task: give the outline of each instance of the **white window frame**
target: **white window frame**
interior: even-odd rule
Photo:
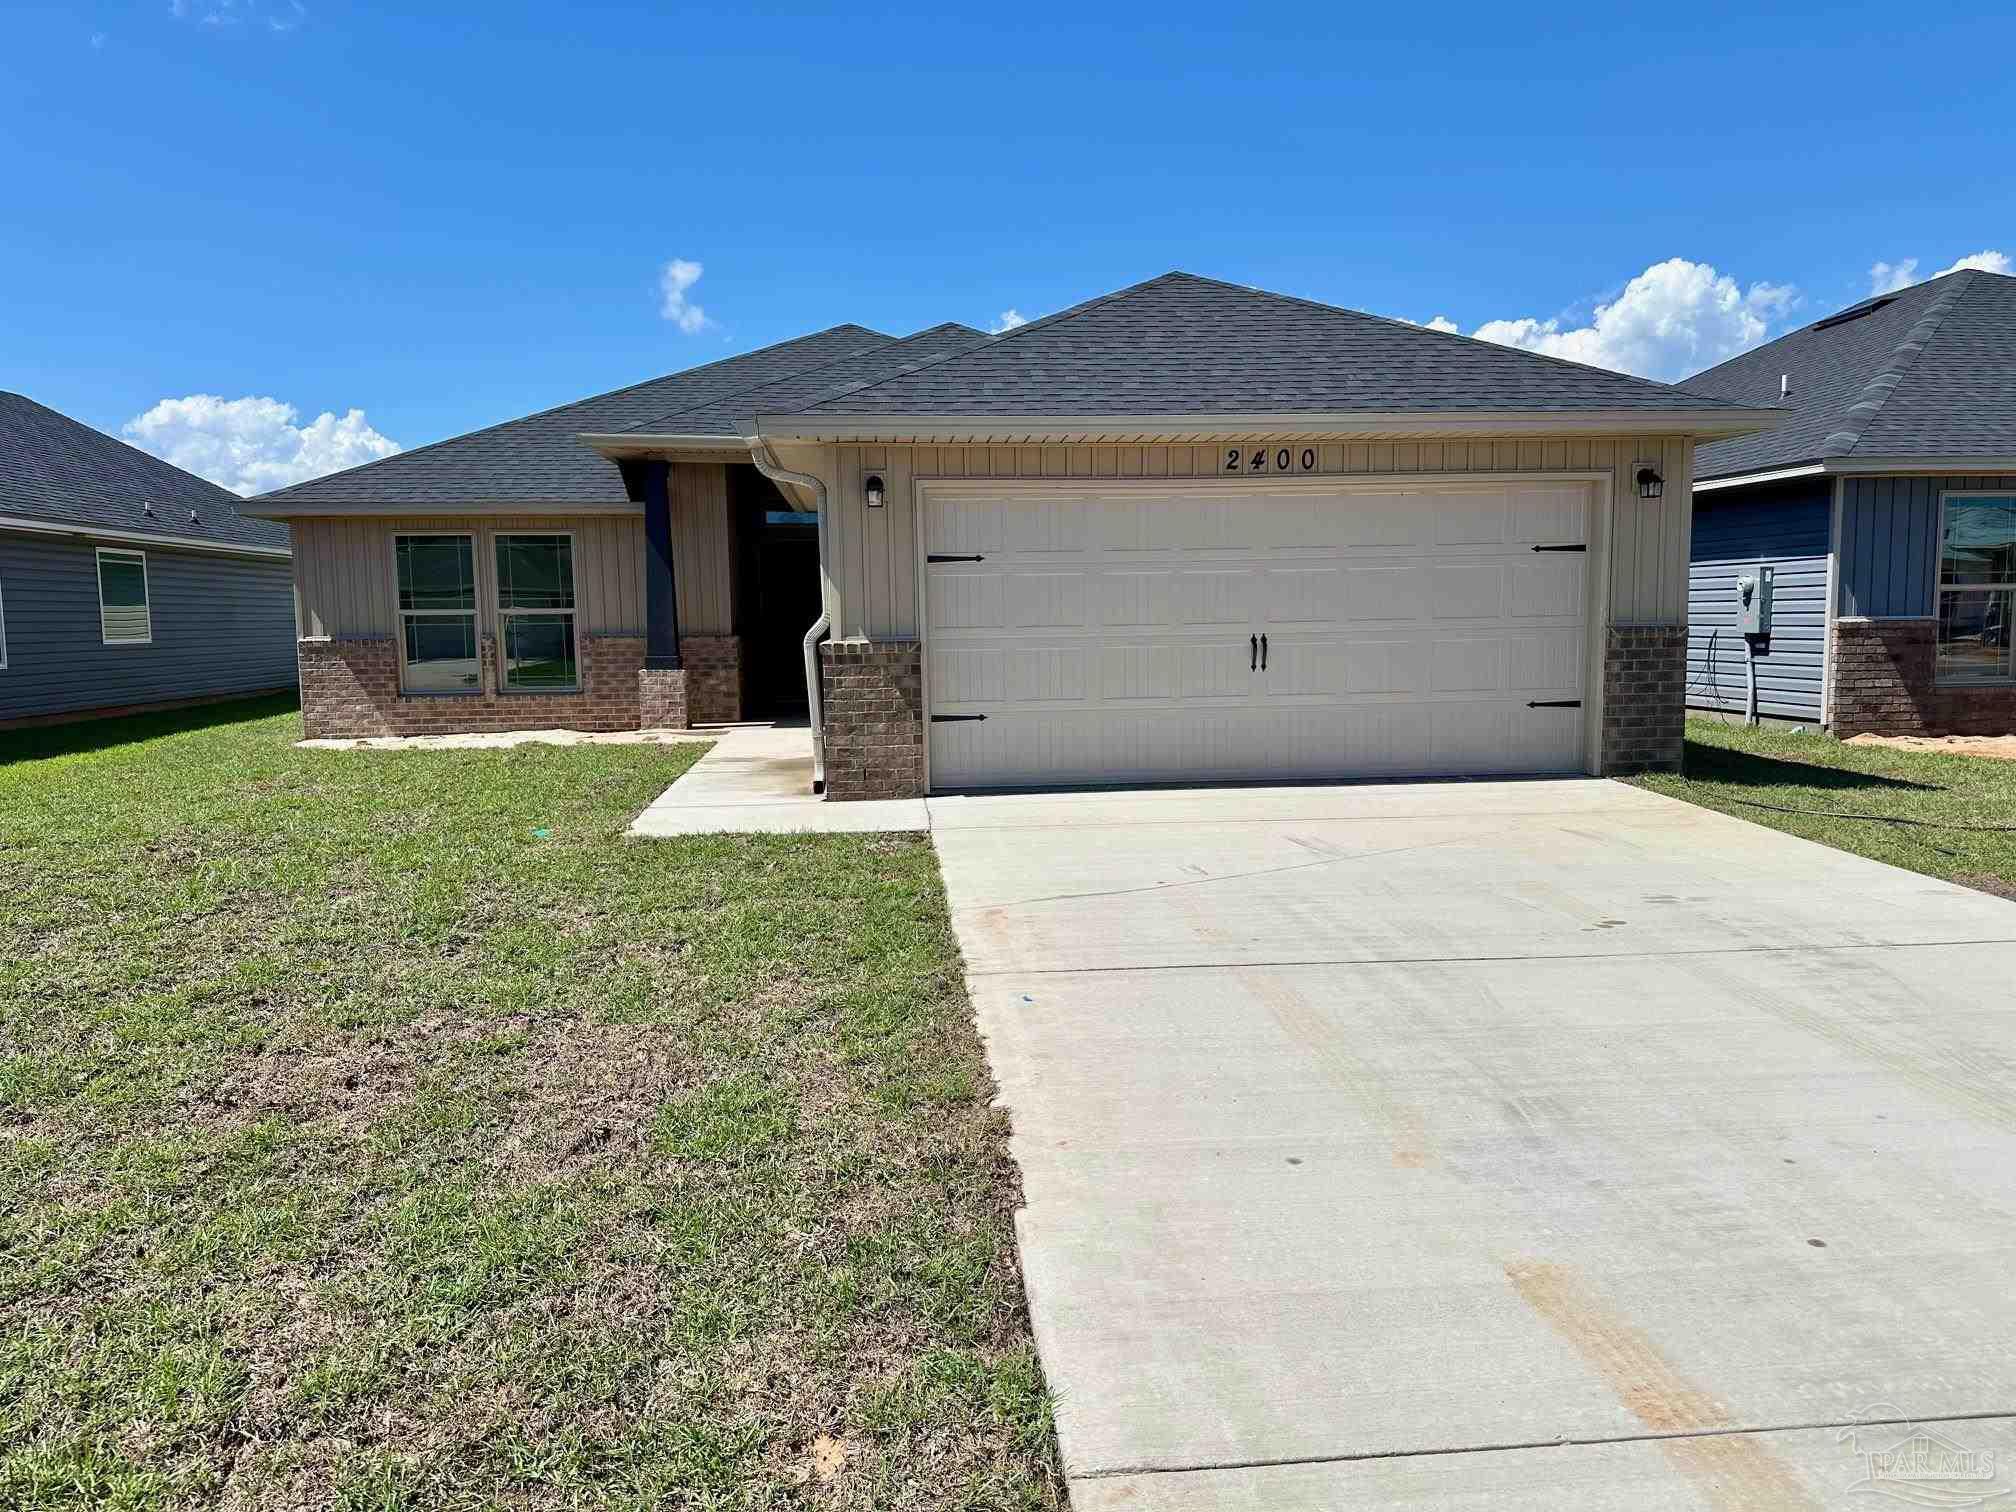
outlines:
[[[564,696],[582,691],[583,652],[580,633],[580,602],[577,539],[573,530],[522,529],[490,532],[490,543],[493,609],[496,616],[496,692],[501,696]],[[568,609],[507,609],[503,603],[502,579],[497,558],[503,541],[522,538],[555,538],[567,541],[572,607]],[[551,616],[565,614],[570,622],[570,638],[574,649],[575,679],[570,685],[534,688],[514,687],[508,683],[508,620],[521,615]]]
[[[101,640],[102,645],[120,647],[149,645],[153,644],[151,605],[151,579],[146,551],[126,548],[97,547],[94,554],[94,580],[100,608]],[[108,632],[105,620],[106,606],[103,595],[102,563],[107,556],[119,559],[138,560],[142,571],[144,606],[147,617],[147,634],[142,637],[112,637]]]
[[[1939,626],[1944,623],[1943,602],[1947,594],[1984,594],[2009,591],[2016,605],[2016,579],[1990,584],[1985,583],[1950,587],[1944,583],[1944,544],[1949,502],[1953,500],[2016,499],[2016,489],[1972,489],[1941,490],[1932,561],[1932,613],[1934,628],[1934,678],[1936,686],[1958,688],[1995,688],[2016,685],[2016,646],[2011,649],[2011,673],[1997,677],[1950,678],[1940,673]]]
[[[392,582],[391,587],[400,675],[400,693],[408,697],[469,697],[482,695],[482,585],[481,536],[473,531],[431,530],[395,531],[388,538]],[[402,540],[420,540],[425,539],[461,539],[470,542],[472,577],[472,603],[469,609],[405,609],[400,602],[398,543]],[[421,618],[469,618],[477,650],[478,682],[476,687],[458,689],[436,688],[411,689],[407,685],[406,620]]]

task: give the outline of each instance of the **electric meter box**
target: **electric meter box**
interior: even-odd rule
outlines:
[[[1740,633],[1752,637],[1767,637],[1771,634],[1775,568],[1769,565],[1761,565],[1752,572],[1740,574],[1736,581]]]

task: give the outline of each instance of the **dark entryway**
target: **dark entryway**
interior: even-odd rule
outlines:
[[[735,512],[738,556],[737,619],[743,646],[747,718],[804,717],[808,711],[803,662],[803,637],[818,615],[821,600],[816,513],[801,511],[752,466],[731,466],[728,474]]]

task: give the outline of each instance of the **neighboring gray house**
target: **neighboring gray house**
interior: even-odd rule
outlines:
[[[290,687],[297,681],[289,537],[286,526],[242,516],[236,495],[17,394],[0,393],[0,727],[210,700]]]
[[[1688,702],[1697,709],[1741,710],[1745,699],[1745,641],[1738,631],[1735,580],[1768,565],[1775,570],[1775,612],[1768,654],[1758,661],[1759,709],[1764,717],[1823,725],[1844,736],[1860,733],[2006,733],[2016,729],[2016,663],[2011,630],[2016,581],[2016,279],[1970,269],[1867,300],[1681,383],[1692,393],[1784,410],[1784,423],[1763,433],[1701,444],[1696,451],[1689,612]]]

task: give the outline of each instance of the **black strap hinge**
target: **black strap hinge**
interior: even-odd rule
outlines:
[[[985,561],[984,555],[927,554],[927,563],[976,562]]]
[[[983,714],[932,714],[929,719],[934,723],[953,722],[968,722],[983,721],[988,717]]]
[[[1570,552],[1581,553],[1586,552],[1588,548],[1585,542],[1581,544],[1535,545],[1530,549],[1535,552]]]
[[[1578,698],[1574,700],[1551,700],[1529,701],[1526,706],[1530,708],[1581,708],[1584,702]]]

